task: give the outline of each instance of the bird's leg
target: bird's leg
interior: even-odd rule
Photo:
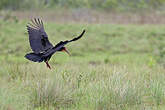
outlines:
[[[46,64],[49,69],[51,69],[50,65],[49,65],[48,61],[45,61]]]

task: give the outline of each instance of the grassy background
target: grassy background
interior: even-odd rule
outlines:
[[[164,10],[165,0],[0,0],[0,85],[0,110],[85,110],[164,110],[165,106],[165,85],[164,87],[165,71],[165,25],[165,15]],[[50,40],[54,45],[60,41],[63,40],[71,39],[81,33],[83,29],[87,29],[85,35],[78,41],[67,45],[68,50],[71,52],[72,56],[60,52],[55,54],[50,61],[53,70],[49,70],[44,63],[33,63],[24,58],[25,53],[31,52],[28,40],[26,25],[29,19],[34,17],[41,17],[45,23],[45,28]]]
[[[83,29],[87,31],[83,37],[78,41],[67,45],[68,50],[71,52],[72,56],[70,57],[64,53],[56,53],[50,61],[53,69],[49,70],[44,63],[34,63],[27,60],[23,57],[26,53],[31,51],[28,40],[28,35],[25,27],[28,21],[11,19],[3,21],[1,18],[0,23],[0,91],[0,110],[51,110],[58,109],[62,110],[66,109],[73,110],[101,110],[105,109],[114,110],[164,110],[165,106],[165,97],[164,93],[165,89],[164,82],[165,75],[164,64],[164,54],[165,26],[161,25],[145,24],[146,25],[132,24],[99,24],[77,23],[57,23],[50,20],[45,20],[45,29],[49,36],[49,40],[54,44],[55,44],[62,40],[70,39],[80,34]]]

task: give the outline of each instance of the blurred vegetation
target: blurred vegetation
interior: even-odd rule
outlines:
[[[163,0],[0,0],[0,9],[21,10],[23,9],[25,10],[29,9],[33,9],[54,8],[58,7],[63,8],[83,8],[98,9],[102,9],[107,11],[112,10],[123,11],[131,10],[135,10],[140,9],[138,10],[145,9],[150,10],[154,9],[163,10],[165,5],[165,1]]]

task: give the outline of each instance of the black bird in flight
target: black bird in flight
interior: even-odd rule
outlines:
[[[62,52],[66,52],[70,55],[66,48],[67,47],[63,47],[68,43],[74,41],[75,41],[81,38],[85,32],[85,30],[83,30],[83,31],[79,36],[72,39],[71,40],[61,41],[57,44],[54,46],[50,43],[48,39],[48,35],[46,33],[44,29],[44,27],[43,23],[41,19],[37,19],[35,18],[31,20],[31,23],[28,23],[27,28],[29,36],[29,40],[31,48],[33,52],[31,53],[26,54],[25,57],[26,58],[29,60],[33,61],[34,62],[42,62],[44,61],[46,63],[47,67],[51,69],[51,68],[48,62],[53,54],[56,52],[60,51]]]

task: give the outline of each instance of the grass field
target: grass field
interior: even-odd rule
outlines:
[[[87,29],[85,35],[78,41],[67,45],[68,50],[72,53],[72,57],[64,53],[56,53],[50,61],[53,69],[49,70],[44,63],[34,63],[27,60],[23,57],[26,53],[31,51],[28,40],[28,35],[25,27],[28,21],[21,21],[17,22],[11,21],[1,21],[0,22],[0,98],[0,110],[77,110],[165,110],[165,70],[163,64],[165,42],[165,26],[161,25],[130,25],[108,24],[79,24],[75,23],[69,24],[60,24],[50,21],[45,23],[45,28],[51,42],[55,44],[62,40],[70,39],[81,33],[83,29]]]

